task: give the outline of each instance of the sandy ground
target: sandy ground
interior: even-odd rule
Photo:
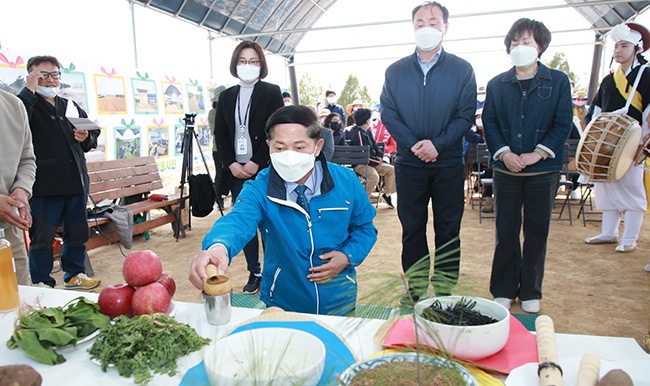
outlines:
[[[638,250],[625,254],[614,252],[614,245],[586,245],[583,241],[585,237],[599,234],[600,222],[589,222],[584,227],[581,219],[571,225],[566,221],[552,221],[547,254],[545,276],[543,287],[542,313],[550,315],[554,320],[557,333],[565,333],[631,337],[641,343],[649,332],[650,312],[650,274],[643,269],[650,260],[650,221],[646,221],[638,241]],[[163,261],[164,270],[176,279],[178,289],[174,299],[191,302],[200,302],[200,292],[188,282],[189,261],[199,251],[202,238],[221,214],[216,210],[205,218],[192,218],[192,230],[187,232],[187,237],[175,242],[169,224],[150,231],[150,240],[145,240],[143,236],[135,236],[132,250],[149,249],[155,251]],[[494,244],[494,219],[485,219],[479,224],[478,208],[466,205],[461,232],[462,253],[460,282],[456,294],[469,295],[491,298],[488,288]],[[375,223],[379,231],[378,241],[364,263],[358,268],[359,290],[359,303],[369,304],[363,298],[383,287],[382,282],[372,275],[376,273],[400,273],[401,229],[396,211],[390,209],[381,203],[378,208]],[[124,257],[117,245],[109,245],[88,252],[96,274],[102,281],[97,293],[107,284],[123,282],[121,268]],[[229,271],[236,292],[240,292],[248,277],[245,261],[241,253],[235,259]],[[434,241],[431,218],[428,227],[428,236],[431,249]],[[166,184],[171,192],[179,179],[172,176]],[[518,314],[523,312],[518,304],[514,304],[511,311]],[[59,272],[56,276],[59,288],[62,282]],[[591,215],[587,218],[598,219],[599,215]],[[578,211],[574,205],[574,216]]]

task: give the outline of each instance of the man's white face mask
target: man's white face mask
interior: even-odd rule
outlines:
[[[37,86],[36,94],[37,93],[41,95],[45,98],[51,99],[58,95],[60,91],[60,87],[53,87]]]
[[[443,33],[439,30],[434,28],[429,27],[425,27],[415,31],[414,33],[416,44],[420,49],[426,52],[434,50],[441,42],[443,37]]]
[[[294,182],[298,181],[310,172],[314,168],[315,156],[314,154],[304,153],[291,150],[285,150],[285,151],[273,153],[270,154],[271,164],[281,178],[286,181],[290,182]]]
[[[510,54],[511,60],[514,66],[519,67],[525,67],[530,65],[534,63],[537,59],[538,55],[537,48],[529,46],[520,45],[511,49]]]

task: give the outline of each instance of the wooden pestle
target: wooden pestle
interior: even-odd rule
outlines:
[[[599,380],[600,366],[600,358],[595,354],[590,353],[586,353],[582,355],[578,374],[576,386],[596,386]]]
[[[204,283],[203,291],[206,295],[213,296],[219,296],[231,292],[232,288],[232,284],[228,276],[219,274],[216,266],[212,264],[208,264],[206,267],[206,271],[207,277]]]
[[[541,315],[535,320],[538,353],[538,357],[540,365],[538,372],[540,380],[540,386],[562,386],[562,371],[558,368],[559,364],[556,347],[554,327],[552,319],[546,315]]]

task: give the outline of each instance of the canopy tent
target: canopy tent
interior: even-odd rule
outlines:
[[[245,0],[241,1],[233,0],[132,0],[134,2],[165,13],[176,18],[180,18],[207,29],[228,36],[249,36],[269,52],[280,54],[293,52],[303,37],[322,15],[334,4],[336,0]]]
[[[310,31],[321,16],[334,4],[336,0],[126,0],[186,21],[224,36],[256,41],[268,52],[284,56],[289,63],[293,63],[293,56],[302,38]],[[571,7],[588,20],[595,35],[594,52],[589,90],[590,97],[598,84],[601,59],[603,54],[602,39],[612,27],[622,22],[632,20],[650,7],[650,1],[627,1],[615,0],[611,1],[591,0],[565,0],[566,4],[526,8],[530,10],[550,9]],[[294,69],[290,66],[291,89],[294,98],[298,95]],[[394,20],[372,24],[387,24],[405,22],[410,20]],[[356,27],[360,25],[339,26],[341,28]],[[487,17],[494,12],[483,12]],[[451,15],[452,19],[463,15]]]

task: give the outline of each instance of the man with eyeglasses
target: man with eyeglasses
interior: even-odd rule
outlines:
[[[56,283],[50,274],[53,267],[53,249],[52,244],[57,228],[61,227],[63,234],[63,246],[61,254],[61,265],[64,272],[64,288],[88,290],[99,286],[99,280],[89,278],[85,272],[86,241],[88,240],[88,231],[86,219],[86,205],[89,181],[84,154],[97,146],[97,138],[100,134],[100,130],[77,130],[66,117],[69,103],[73,103],[80,118],[88,116],[75,102],[57,96],[60,90],[61,66],[56,58],[51,56],[36,56],[28,59],[26,85],[18,95],[24,104],[28,115],[37,167],[31,202],[32,225],[29,232],[30,236],[29,265],[32,283],[38,286],[54,287]]]

